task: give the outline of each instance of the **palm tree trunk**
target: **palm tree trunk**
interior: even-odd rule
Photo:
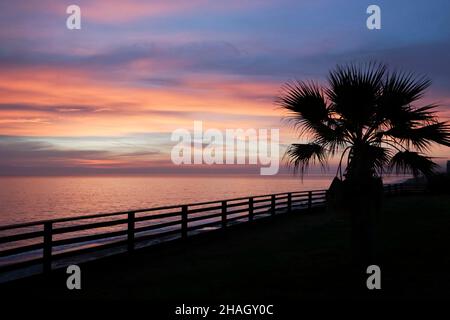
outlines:
[[[374,264],[379,265],[380,263],[377,255],[378,235],[378,230],[381,205],[382,189],[382,184],[381,180],[372,178],[366,179],[357,179],[347,181],[347,196],[351,218],[351,237],[352,259],[352,264],[354,271],[355,279],[358,283],[358,287],[361,287],[367,267]]]

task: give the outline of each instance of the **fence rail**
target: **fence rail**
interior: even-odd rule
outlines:
[[[31,266],[41,266],[44,273],[50,272],[55,264],[62,259],[75,257],[83,254],[118,248],[123,250],[116,252],[132,251],[136,248],[152,244],[156,241],[163,241],[178,238],[184,239],[193,234],[227,227],[234,224],[244,222],[250,222],[258,218],[271,216],[303,209],[308,210],[326,205],[326,190],[313,190],[265,195],[160,207],[119,212],[71,217],[0,226],[0,273]],[[423,192],[423,187],[400,185],[385,185],[385,192],[388,196],[406,192]]]

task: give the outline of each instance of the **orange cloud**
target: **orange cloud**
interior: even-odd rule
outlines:
[[[130,86],[127,82],[107,82],[102,79],[93,79],[90,72],[83,70],[62,70],[58,68],[42,67],[31,69],[17,69],[13,72],[6,72],[0,76],[0,89],[3,93],[0,98],[0,104],[13,107],[0,109],[3,124],[0,133],[5,135],[60,136],[116,135],[133,132],[170,131],[180,127],[192,127],[192,120],[202,120],[212,127],[257,127],[279,116],[279,111],[274,109],[273,103],[257,96],[273,96],[277,90],[277,84],[251,82],[236,78],[207,77],[182,81],[182,85],[171,88]]]

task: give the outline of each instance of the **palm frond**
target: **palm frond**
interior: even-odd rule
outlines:
[[[400,151],[391,158],[389,165],[389,171],[393,171],[398,174],[401,173],[405,174],[407,173],[411,173],[415,176],[418,176],[420,172],[426,176],[433,175],[437,166],[431,159],[431,158],[420,154],[416,152],[406,151]]]
[[[282,92],[276,100],[276,104],[288,111],[288,115],[284,118],[293,125],[296,129],[300,130],[300,134],[308,132],[313,134],[317,133],[316,127],[317,128],[325,125],[325,122],[329,120],[329,113],[323,92],[319,85],[313,82],[306,82],[296,81],[284,85]]]
[[[429,117],[433,115],[428,113],[434,106],[428,106],[418,109],[413,109],[411,106],[412,103],[422,98],[426,89],[430,86],[431,82],[427,77],[416,77],[413,73],[397,72],[393,72],[387,74],[383,84],[382,93],[379,98],[378,105],[377,118],[382,119],[387,119],[394,125],[407,121],[418,120],[430,120]]]
[[[388,148],[383,147],[378,145],[370,145],[370,144],[366,146],[367,162],[371,167],[372,170],[383,173],[382,172],[385,165],[389,163],[390,158],[391,154],[391,150]]]
[[[388,126],[393,127],[401,125],[412,127],[415,127],[433,123],[435,123],[437,118],[437,114],[436,110],[437,105],[432,104],[418,108],[415,108],[410,105],[405,106],[396,108],[390,108],[387,112],[382,110],[378,113],[378,117],[385,122]]]
[[[345,66],[339,66],[334,70],[330,72],[328,79],[329,87],[326,91],[326,95],[332,103],[332,110],[342,115],[345,120],[350,124],[356,127],[360,127],[369,122],[373,115],[377,104],[378,97],[382,89],[383,77],[386,71],[386,66],[382,64],[368,63],[369,64],[358,65],[352,64]]]
[[[325,148],[320,145],[312,143],[306,144],[293,144],[289,146],[284,156],[287,158],[288,164],[294,168],[294,173],[299,171],[303,177],[304,172],[308,169],[310,164],[320,163],[322,167],[326,167],[327,153]]]
[[[383,98],[388,100],[382,102],[390,102],[391,107],[406,106],[423,97],[425,91],[431,84],[431,80],[424,76],[417,77],[414,73],[402,72],[395,72],[387,73],[383,86]]]
[[[424,122],[430,123],[431,122],[436,122],[437,117],[436,114],[436,108],[439,106],[435,104],[431,104],[418,108],[414,108],[410,106],[406,108],[405,121],[410,121],[412,125],[416,125],[418,121],[419,122],[423,123]]]
[[[401,143],[414,146],[417,150],[421,151],[429,149],[429,148],[433,142],[444,145],[450,146],[450,124],[447,122],[437,122],[432,124],[426,125],[422,127],[416,128],[412,128],[406,125],[394,127],[384,133],[386,135],[399,139]]]
[[[315,128],[315,134],[313,134],[312,141],[313,143],[318,144],[324,147],[329,151],[331,155],[333,155],[338,152],[339,149],[346,146],[347,141],[345,136],[344,127],[337,125],[332,128],[331,126],[323,125]]]

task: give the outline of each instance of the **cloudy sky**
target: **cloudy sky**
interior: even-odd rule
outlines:
[[[170,133],[177,128],[192,128],[194,120],[202,120],[207,128],[280,128],[282,146],[295,141],[294,133],[280,121],[282,113],[273,102],[283,83],[293,79],[312,79],[324,82],[329,69],[340,63],[374,60],[384,62],[394,69],[402,69],[429,76],[434,81],[422,103],[438,102],[443,119],[450,119],[450,6],[449,0],[423,1],[388,1],[270,0],[184,1],[170,0],[80,0],[76,1],[16,0],[0,2],[0,174],[30,174],[100,172],[111,170],[119,172],[170,172],[173,168],[170,162]],[[373,31],[366,29],[366,9],[371,3],[381,6],[382,29]],[[66,7],[72,4],[80,5],[82,14],[82,30],[66,29]],[[435,148],[432,153],[441,162],[450,157],[448,148]]]

